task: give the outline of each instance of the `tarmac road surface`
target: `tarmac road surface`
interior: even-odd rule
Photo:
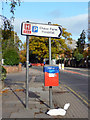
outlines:
[[[73,92],[78,96],[82,97],[84,101],[85,100],[88,104],[88,92],[89,94],[88,85],[88,69],[72,68],[67,67],[67,68],[64,69],[66,70],[60,70],[60,74],[59,78],[60,84],[64,84],[65,86],[66,87]],[[43,70],[43,67],[36,66],[38,67],[34,66],[33,65],[33,69],[37,69],[41,71]]]

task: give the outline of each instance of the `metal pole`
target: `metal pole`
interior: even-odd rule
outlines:
[[[52,86],[49,86],[49,105],[51,109],[52,107]]]
[[[52,86],[49,86],[49,105],[51,109],[52,107]],[[49,37],[49,65],[51,65],[51,37]],[[51,23],[52,22],[48,22],[49,26]]]
[[[51,37],[49,37],[49,65],[51,65]],[[48,22],[48,24],[51,24],[51,22]]]
[[[27,48],[26,55],[26,107],[28,110],[28,94],[29,88],[28,84],[29,78],[29,36],[26,36],[26,50]]]

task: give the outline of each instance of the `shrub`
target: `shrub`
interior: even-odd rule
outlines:
[[[0,73],[1,77],[0,75],[0,80],[4,80],[6,77],[6,73],[7,73],[6,69],[2,66],[0,66]]]
[[[18,65],[19,63],[19,55],[16,49],[14,48],[8,48],[4,53],[3,59],[4,58],[5,59],[4,62],[5,65],[9,65],[13,66],[14,65]]]

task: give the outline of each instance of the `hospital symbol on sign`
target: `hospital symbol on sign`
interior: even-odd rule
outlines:
[[[23,33],[31,34],[31,24],[24,24],[24,28]]]
[[[26,30],[30,30],[31,29],[31,25],[29,24],[25,24],[24,30],[25,29]]]

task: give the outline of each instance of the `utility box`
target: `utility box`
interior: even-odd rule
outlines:
[[[57,66],[44,66],[43,70],[44,74],[44,85],[47,86],[59,86],[59,67]]]

